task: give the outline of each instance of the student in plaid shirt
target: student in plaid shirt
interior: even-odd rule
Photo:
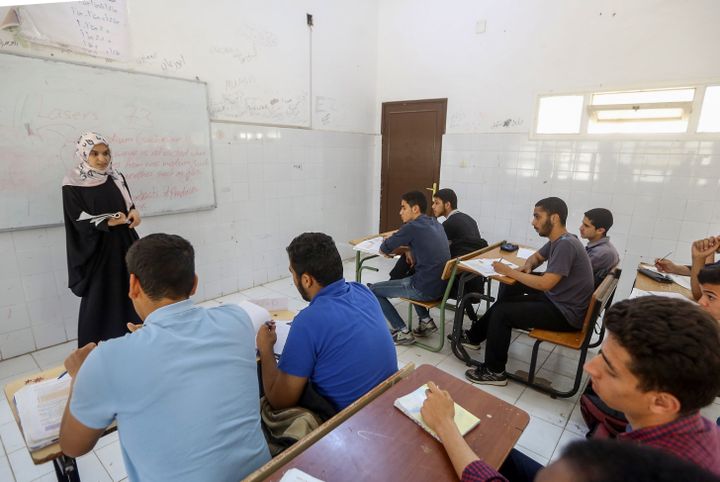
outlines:
[[[713,402],[720,389],[720,328],[713,318],[697,306],[681,300],[658,297],[644,297],[621,301],[608,310],[604,318],[608,334],[604,341],[600,354],[586,364],[585,369],[591,378],[595,392],[611,408],[624,412],[632,429],[618,437],[622,443],[635,443],[657,448],[720,476],[720,430],[716,424],[700,415],[699,410]],[[477,458],[461,437],[457,439],[447,421],[449,394],[432,386],[422,412],[427,423],[438,432],[452,461],[463,481],[533,480],[542,466],[514,450],[498,473]]]

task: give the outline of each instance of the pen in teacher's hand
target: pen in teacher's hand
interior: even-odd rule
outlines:
[[[63,371],[58,377],[58,379],[61,379],[62,378],[68,373],[67,370]]]

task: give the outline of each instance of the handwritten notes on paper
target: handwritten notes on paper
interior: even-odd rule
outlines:
[[[84,0],[75,2],[17,7],[20,26],[19,34],[28,40],[39,44],[62,47],[99,57],[114,59],[123,59],[129,56],[129,41],[127,8],[125,0]]]

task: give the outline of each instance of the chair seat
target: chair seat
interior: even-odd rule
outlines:
[[[426,301],[422,301],[405,298],[400,298],[400,300],[416,305],[424,307],[430,309],[440,305],[443,301],[442,299],[436,300]]]
[[[549,342],[577,350],[581,349],[586,334],[585,330],[579,331],[562,332],[540,329],[532,329],[527,336],[543,341]]]

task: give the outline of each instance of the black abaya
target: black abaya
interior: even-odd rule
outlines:
[[[90,221],[76,221],[82,212],[94,215],[119,212],[128,213],[123,195],[111,177],[104,183],[94,187],[62,186],[67,252],[69,287],[74,294],[82,298],[78,322],[78,346],[122,336],[127,333],[126,322],[141,323],[128,297],[129,285],[129,276],[125,262],[125,256],[131,244],[139,238],[138,233],[127,225],[107,226],[107,220],[96,226]]]

